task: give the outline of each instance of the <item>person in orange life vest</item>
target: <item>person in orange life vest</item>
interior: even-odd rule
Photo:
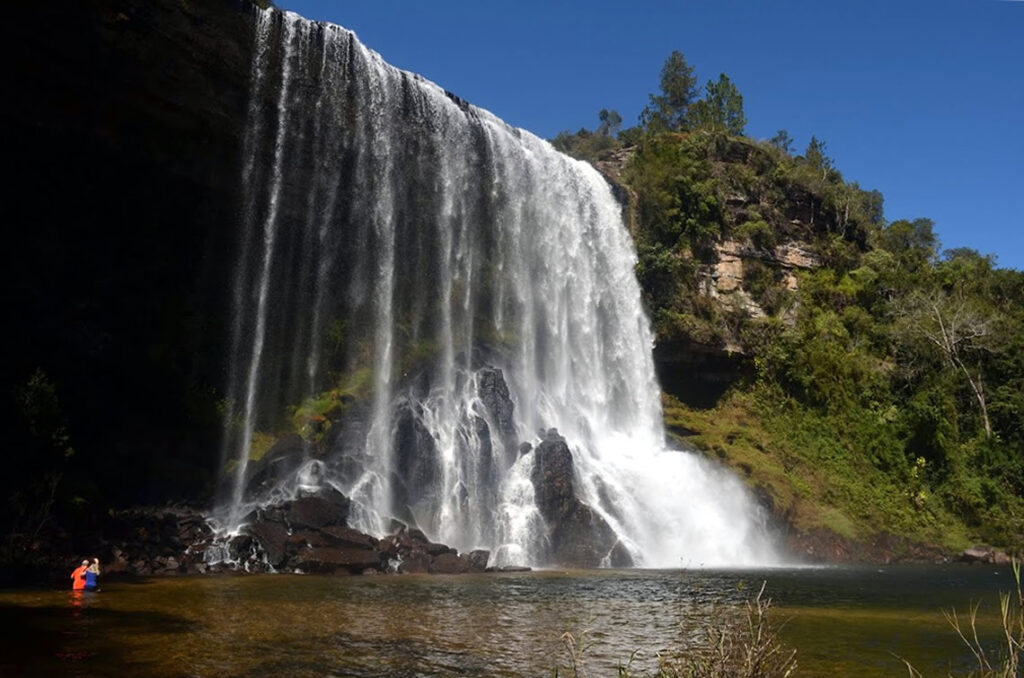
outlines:
[[[72,583],[72,590],[81,590],[85,588],[86,582],[86,576],[85,574],[88,569],[90,564],[88,560],[83,560],[82,565],[74,570],[71,575]]]

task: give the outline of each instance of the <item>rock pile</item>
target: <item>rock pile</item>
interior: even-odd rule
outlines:
[[[387,572],[455,574],[486,571],[490,552],[481,550],[462,555],[451,547],[430,541],[423,532],[395,521],[393,533],[381,540],[353,529],[347,523],[350,501],[334,489],[321,489],[315,493],[258,510],[239,535],[227,542],[228,563],[248,571],[284,571],[339,574],[374,574]],[[228,565],[219,565],[213,569],[221,569]]]
[[[211,540],[213,532],[202,513],[189,508],[151,508],[122,511],[112,514],[104,530],[105,542],[95,550],[102,556],[105,574],[126,573],[147,576],[205,572],[203,545]]]

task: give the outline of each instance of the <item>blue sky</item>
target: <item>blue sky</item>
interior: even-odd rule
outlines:
[[[682,51],[703,82],[725,72],[744,94],[749,136],[765,139],[786,128],[801,151],[812,134],[822,139],[846,179],[883,192],[887,219],[931,217],[944,248],[969,247],[996,256],[1001,267],[1024,268],[1024,0],[861,0],[637,0],[633,2],[530,0],[509,4],[449,0],[373,2],[330,0],[278,0],[277,6],[354,30],[362,41],[398,67],[417,72],[463,98],[547,139],[562,131],[596,127],[600,108],[616,109],[631,126],[657,85],[660,68],[673,49]]]

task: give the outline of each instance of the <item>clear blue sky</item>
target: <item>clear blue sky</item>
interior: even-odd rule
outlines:
[[[748,136],[769,139],[779,128],[788,130],[801,152],[812,134],[827,142],[827,151],[847,180],[884,193],[886,219],[931,217],[944,248],[969,247],[997,256],[1000,266],[1024,270],[1024,0],[745,0],[523,1],[508,4],[457,0],[366,2],[335,0],[278,0],[277,6],[354,30],[361,41],[398,67],[419,73],[468,101],[542,137],[551,138],[560,131],[595,127],[600,108],[617,109],[628,126],[634,124],[650,93],[657,91],[660,67],[673,49],[682,51],[703,83],[724,71],[737,85],[745,98]]]

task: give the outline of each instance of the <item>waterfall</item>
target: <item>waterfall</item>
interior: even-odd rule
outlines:
[[[520,443],[537,443],[538,433],[555,427],[571,448],[577,496],[609,525],[636,564],[653,567],[766,564],[775,560],[753,505],[738,480],[693,453],[666,450],[652,354],[653,339],[634,274],[636,254],[608,184],[591,166],[555,152],[548,143],[460,100],[429,81],[390,66],[342,27],[308,21],[290,12],[257,11],[242,187],[243,209],[232,323],[232,349],[225,447],[235,478],[224,502],[225,520],[236,525],[254,505],[289,498],[309,486],[332,486],[354,500],[350,522],[364,531],[382,535],[396,518],[457,549],[489,548],[494,563],[543,564],[547,538],[530,479],[536,454],[521,453]],[[294,429],[302,432],[301,453],[273,468],[253,471],[258,442]]]

